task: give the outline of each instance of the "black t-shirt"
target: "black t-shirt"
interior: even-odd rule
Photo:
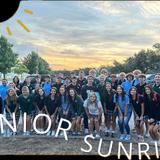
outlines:
[[[42,96],[42,97],[38,95],[38,96],[35,97],[35,102],[38,107],[38,108],[41,112],[44,108],[45,104],[45,98],[46,100],[45,96]]]
[[[28,116],[29,115],[30,115],[35,108],[34,107],[34,99],[33,95],[30,94],[28,97],[25,97],[22,95],[19,96],[17,101],[19,104],[22,111],[22,113],[26,112]]]
[[[152,119],[159,120],[160,122],[160,98],[158,94],[154,93],[154,97],[153,95],[152,97],[147,95],[144,97],[144,103],[146,112],[147,110],[147,116],[148,114],[149,118],[154,118]]]
[[[135,100],[131,99],[131,103],[135,111],[138,116],[141,116],[142,111],[141,108],[142,103],[144,103],[143,97],[141,95],[137,95],[136,99]]]
[[[107,110],[114,111],[115,107],[114,98],[114,92],[110,91],[112,92],[108,93],[106,92],[103,97],[103,101],[105,105],[104,106]]]
[[[7,104],[6,99],[4,102],[5,106],[7,106],[11,112],[12,114],[14,112],[17,106],[17,103],[12,100],[11,99],[8,105]],[[6,109],[7,114],[8,112],[8,110]]]
[[[84,101],[85,100],[88,98],[88,92],[98,92],[99,94],[98,89],[98,88],[94,86],[92,86],[84,85],[81,90],[81,94]]]
[[[81,80],[79,79],[77,79],[77,83],[81,88],[82,86],[87,84],[87,79],[85,78]]]
[[[140,83],[136,85],[137,91],[138,94],[143,95],[145,91],[145,88],[144,88],[146,84],[145,82],[143,85],[140,85]]]
[[[111,82],[112,89],[115,89],[116,91],[118,84],[118,80],[114,81],[116,82]]]
[[[52,100],[50,95],[46,97],[45,101],[45,105],[47,109],[47,111],[48,111],[50,115],[54,114],[56,109],[60,106],[59,100],[56,98],[55,98]]]
[[[74,84],[70,84],[70,85],[66,87],[67,94],[71,88],[75,89],[78,94],[80,94],[81,88],[79,84],[73,85]]]

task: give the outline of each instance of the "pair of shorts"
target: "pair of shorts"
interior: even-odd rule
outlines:
[[[112,116],[116,116],[117,114],[118,113],[111,110],[109,110],[105,113],[104,114],[105,118],[111,117]]]
[[[95,118],[93,119],[98,118],[98,115],[93,115],[89,114],[90,119],[91,118]]]
[[[6,118],[8,121],[12,121],[13,119],[7,111],[6,113]],[[15,116],[16,120],[17,121],[20,117],[20,112],[17,112]]]

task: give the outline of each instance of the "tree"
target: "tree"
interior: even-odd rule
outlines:
[[[16,66],[12,68],[12,70],[13,72],[21,75],[21,80],[22,78],[22,74],[24,73],[28,73],[29,71],[25,65],[21,63],[17,63],[19,64],[16,64]]]
[[[23,63],[27,68],[29,70],[29,74],[39,73],[40,74],[45,74],[50,72],[48,71],[52,70],[49,68],[49,64],[43,59],[35,52],[32,51],[32,52],[25,57],[23,61]]]
[[[6,73],[10,72],[12,67],[14,67],[16,63],[17,57],[18,59],[18,54],[14,53],[12,49],[13,45],[9,43],[7,39],[3,36],[1,36],[0,39],[0,72],[2,72],[5,79],[5,77]]]

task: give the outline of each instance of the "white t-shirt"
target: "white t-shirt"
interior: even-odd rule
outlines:
[[[99,100],[96,106],[95,103],[91,104],[92,103],[88,103],[88,98],[86,101],[85,99],[83,106],[86,108],[88,108],[89,114],[98,116],[99,114],[99,109],[102,109],[102,105],[100,101]]]

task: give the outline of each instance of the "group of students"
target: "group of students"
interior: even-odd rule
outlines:
[[[72,122],[72,126],[70,132],[73,136],[80,135],[92,134],[98,139],[101,135],[101,131],[103,131],[106,137],[110,136],[114,138],[117,135],[116,132],[120,132],[119,140],[129,141],[131,138],[130,122],[132,113],[135,120],[133,120],[138,142],[143,142],[145,137],[151,137],[154,142],[160,142],[160,74],[155,74],[154,83],[152,86],[145,83],[146,76],[140,70],[136,70],[131,73],[126,74],[122,71],[118,76],[114,74],[107,75],[106,69],[102,69],[97,78],[97,73],[95,69],[91,69],[86,77],[84,71],[80,71],[79,75],[71,74],[69,78],[67,75],[64,79],[63,74],[56,75],[56,79],[52,79],[50,76],[46,76],[44,82],[41,82],[41,77],[37,75],[33,83],[28,76],[23,83],[20,83],[19,79],[16,75],[8,85],[5,79],[2,80],[2,84],[0,87],[0,113],[6,115],[7,120],[12,122],[12,113],[15,112],[16,116],[16,121],[17,125],[21,116],[25,113],[27,114],[26,125],[27,132],[24,132],[24,135],[30,135],[32,128],[32,123],[36,114],[45,113],[51,118],[52,124],[50,131],[46,134],[49,136],[54,136],[60,118],[64,118]],[[40,117],[37,121],[37,126],[40,131],[46,130],[47,122],[44,117]],[[6,136],[10,136],[17,133],[12,133],[8,127],[4,135]],[[67,127],[67,123],[63,123],[61,127]],[[119,131],[116,130],[117,126],[119,127]],[[63,136],[63,132],[59,135]]]

